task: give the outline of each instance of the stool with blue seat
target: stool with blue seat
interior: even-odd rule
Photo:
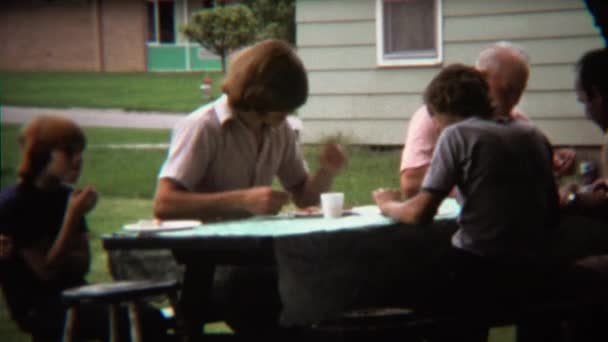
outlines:
[[[139,280],[137,281],[118,281],[107,283],[91,284],[65,290],[62,293],[62,298],[69,308],[64,331],[64,341],[72,341],[76,316],[76,308],[80,303],[90,302],[108,305],[110,314],[110,331],[111,341],[119,341],[119,335],[118,319],[120,304],[128,304],[131,341],[142,341],[141,326],[136,303],[152,296],[166,296],[174,309],[176,326],[175,331],[177,337],[183,337],[183,331],[180,311],[178,306],[177,297],[180,285],[176,280],[165,280],[161,281],[151,280]]]

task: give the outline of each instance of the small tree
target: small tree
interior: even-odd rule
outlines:
[[[180,29],[189,40],[197,42],[202,46],[213,53],[217,54],[221,58],[222,72],[226,71],[226,57],[230,51],[251,43],[256,39],[256,32],[257,22],[252,12],[247,6],[236,4],[238,5],[219,6],[212,9],[208,9],[197,12],[193,14],[189,23]]]
[[[294,44],[295,42],[295,9],[294,0],[249,0],[244,2],[248,4],[255,16],[258,24],[257,33],[259,39],[272,38],[276,38],[284,40]]]

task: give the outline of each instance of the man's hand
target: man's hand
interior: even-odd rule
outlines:
[[[320,167],[327,171],[332,175],[336,174],[339,170],[346,166],[348,160],[346,155],[341,146],[335,143],[331,143],[324,146],[321,152],[320,157]]]
[[[571,174],[574,172],[574,167],[576,159],[576,152],[572,149],[558,149],[554,151],[553,158],[553,169],[558,177]]]
[[[246,211],[256,215],[260,215],[277,214],[285,204],[287,204],[289,200],[289,193],[282,191],[274,190],[270,187],[256,187],[246,191],[244,198],[244,207]]]
[[[593,183],[592,188],[592,192],[596,192],[600,191],[604,193],[604,194],[608,196],[608,178],[600,178]]]

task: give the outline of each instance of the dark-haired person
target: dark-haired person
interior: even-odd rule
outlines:
[[[91,258],[88,236],[88,229],[85,217],[96,205],[98,196],[94,188],[89,185],[79,189],[72,186],[80,176],[83,163],[83,153],[86,143],[85,134],[72,120],[54,116],[39,116],[26,124],[20,133],[21,159],[18,171],[19,180],[17,184],[9,186],[0,192],[0,235],[5,243],[9,243],[12,247],[2,255],[2,279],[1,286],[12,317],[21,329],[31,334],[34,341],[61,341],[67,308],[61,299],[61,292],[68,288],[86,284],[85,277],[89,270]],[[79,340],[107,340],[109,336],[109,315],[107,307],[93,304],[84,304],[78,308],[75,338]],[[160,340],[166,336],[166,329],[159,311],[150,309],[141,312],[143,321],[155,323],[145,325],[145,336]],[[126,309],[121,319],[126,322]],[[123,328],[124,338],[129,332]]]
[[[160,172],[154,203],[155,215],[161,219],[197,218],[204,221],[223,220],[256,215],[277,214],[291,199],[298,208],[318,204],[320,193],[328,190],[334,177],[346,163],[347,159],[340,146],[333,144],[326,145],[321,152],[319,168],[314,174],[310,173],[295,134],[286,121],[286,116],[306,102],[308,94],[308,83],[306,71],[300,59],[288,44],[279,40],[264,40],[237,53],[232,59],[225,79],[222,84],[223,96],[216,101],[200,108],[178,122],[174,129],[168,156]],[[226,297],[228,301],[234,300],[235,311],[246,310],[245,314],[235,313],[246,318],[238,321],[228,318],[228,323],[238,332],[252,331],[261,335],[265,328],[277,324],[279,305],[276,280],[271,269],[262,277],[263,270],[250,271],[243,268],[233,267],[223,271],[224,285],[215,287],[221,292],[236,284],[242,287]],[[286,191],[271,188],[272,180],[276,175]],[[224,303],[223,307],[231,307],[230,303]]]
[[[545,136],[533,126],[508,117],[497,117],[493,115],[488,83],[481,72],[472,67],[457,64],[446,67],[432,80],[425,91],[424,98],[432,118],[441,131],[429,169],[423,181],[421,191],[403,202],[399,191],[380,189],[373,192],[373,197],[383,214],[407,224],[425,224],[431,222],[441,202],[455,186],[462,200],[462,208],[457,222],[458,228],[451,241],[453,247],[438,263],[438,280],[428,286],[429,294],[420,296],[419,309],[448,309],[457,307],[459,311],[481,306],[492,307],[494,299],[503,297],[503,293],[492,293],[515,279],[511,276],[532,268],[546,257],[543,244],[557,223],[558,197],[552,170],[552,149]],[[456,338],[458,331],[447,332],[447,340],[486,340],[487,329],[472,322],[472,327],[461,327],[462,338]]]
[[[599,127],[605,136],[605,142],[602,150],[601,163],[601,171],[602,177],[595,182],[590,192],[581,192],[575,184],[567,185],[562,189],[560,197],[563,211],[569,214],[581,215],[608,221],[608,47],[587,52],[580,58],[577,64],[576,91],[579,102],[584,105],[585,115]]]
[[[567,244],[572,244],[580,236],[593,236],[592,240],[585,243],[576,243],[583,250],[581,254],[586,255],[591,254],[585,250],[588,243],[592,250],[598,251],[605,250],[607,246],[604,232],[608,229],[608,48],[602,48],[586,52],[578,61],[576,67],[576,80],[575,87],[579,101],[584,107],[587,118],[594,122],[603,132],[605,140],[601,157],[602,165],[601,176],[593,185],[590,191],[583,191],[575,184],[570,184],[563,187],[560,192],[560,200],[562,212],[567,215],[561,221],[567,221],[564,228],[567,233],[565,240]],[[608,340],[608,333],[605,328],[608,320],[608,311],[605,305],[603,310],[591,313],[570,323],[572,341],[603,341]],[[580,288],[575,288],[578,293],[582,294],[589,293],[594,296],[605,292],[605,282],[608,278],[608,254],[584,256],[577,261],[577,265],[585,269],[593,270],[599,279],[591,279],[588,283],[580,282]],[[599,292],[590,290],[589,283],[598,284]]]

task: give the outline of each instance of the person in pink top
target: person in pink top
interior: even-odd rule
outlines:
[[[479,55],[476,64],[477,68],[485,73],[490,87],[490,92],[496,116],[507,117],[526,122],[531,121],[515,107],[519,101],[526,86],[529,75],[528,57],[524,50],[508,42],[498,42],[482,50]],[[425,104],[416,111],[409,122],[407,136],[401,158],[400,173],[400,182],[402,191],[406,197],[411,197],[419,191],[420,186],[430,164],[431,158],[440,132],[431,119]],[[557,174],[561,174],[571,170],[575,159],[575,151],[568,149],[556,150],[554,161],[554,166]]]

